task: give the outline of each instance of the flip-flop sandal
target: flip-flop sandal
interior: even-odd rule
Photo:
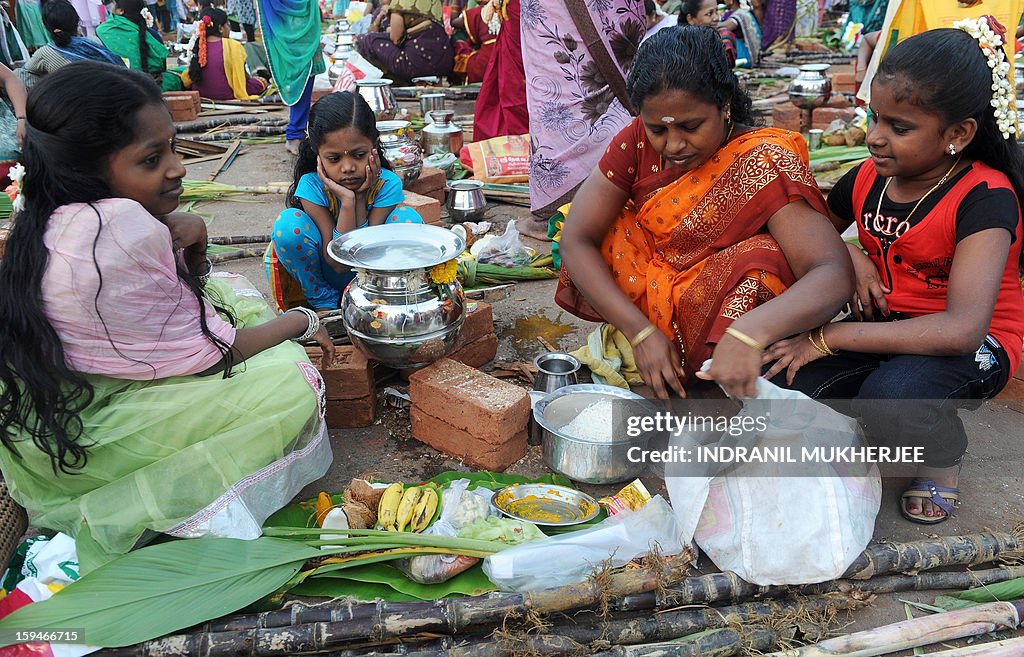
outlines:
[[[900,511],[904,518],[916,523],[930,525],[940,523],[944,521],[955,514],[955,509],[959,504],[959,489],[939,486],[932,480],[915,480],[907,490],[901,495],[900,504]],[[907,509],[907,501],[912,498],[921,498],[930,500],[934,505],[945,512],[944,516],[932,517],[910,513]]]

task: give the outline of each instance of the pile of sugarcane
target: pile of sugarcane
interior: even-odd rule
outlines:
[[[703,655],[718,657],[783,650],[775,656],[879,655],[902,649],[1018,626],[1024,606],[1000,601],[826,640],[829,626],[840,614],[866,605],[875,594],[907,591],[965,589],[1024,577],[1023,566],[1005,565],[954,572],[920,572],[938,568],[1018,561],[1024,549],[1024,527],[1009,533],[990,532],[905,543],[885,543],[869,546],[838,581],[796,586],[758,586],[743,581],[730,572],[688,577],[690,554],[673,557],[649,556],[640,567],[615,572],[601,571],[585,582],[547,590],[420,602],[361,602],[340,598],[315,607],[297,603],[275,611],[230,616],[195,627],[190,632],[99,653],[111,657],[168,657],[173,655],[236,656],[313,654],[352,657],[404,655],[408,657],[535,657],[561,655],[611,657],[676,657]],[[1020,650],[1020,641],[990,643],[999,649]],[[949,657],[979,653],[950,651]]]

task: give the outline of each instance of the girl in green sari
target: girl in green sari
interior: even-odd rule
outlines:
[[[0,267],[0,467],[13,498],[28,509],[33,525],[75,535],[81,553],[96,559],[125,552],[159,532],[181,537],[208,535],[255,538],[268,515],[290,501],[303,486],[323,475],[332,460],[323,419],[323,384],[301,346],[288,341],[316,338],[329,362],[335,350],[313,311],[290,311],[275,317],[257,292],[237,278],[210,277],[205,224],[200,217],[176,212],[185,171],[173,150],[174,128],[157,86],[146,74],[94,62],[79,62],[49,74],[34,90],[28,104],[22,193],[27,205],[17,214]]]
[[[131,69],[145,72],[152,76],[161,87],[162,91],[175,91],[184,89],[180,75],[166,70],[166,62],[169,52],[161,39],[150,30],[148,22],[153,20],[142,0],[115,0],[113,14],[97,28],[97,36],[104,45],[124,60]]]

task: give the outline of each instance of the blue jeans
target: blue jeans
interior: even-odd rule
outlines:
[[[339,307],[341,294],[354,277],[354,272],[338,273],[323,257],[323,242],[321,234],[312,218],[301,209],[289,208],[281,212],[274,225],[272,233],[272,241],[279,263],[300,285],[308,303],[314,309],[335,309]],[[411,208],[402,206],[395,208],[385,223],[424,223],[419,214]],[[335,232],[335,237],[341,235]]]
[[[300,140],[305,138],[311,105],[311,101],[314,77],[310,76],[307,82],[302,95],[299,101],[289,109],[289,120],[286,130],[286,140]]]
[[[797,373],[791,386],[785,384],[786,373],[782,372],[772,380],[778,385],[798,390],[815,399],[830,400],[829,405],[860,420],[874,444],[898,447],[923,447],[924,465],[938,468],[954,466],[959,463],[967,447],[968,440],[957,410],[978,408],[982,400],[994,397],[1007,383],[1011,373],[1006,351],[988,337],[977,352],[960,356],[888,355],[848,352],[819,359],[803,366]]]

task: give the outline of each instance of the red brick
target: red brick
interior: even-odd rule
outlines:
[[[471,432],[480,439],[492,444],[503,444],[508,438],[525,430],[531,413],[529,394],[523,389],[450,359],[443,359],[410,375],[410,394],[414,407],[431,416],[441,418],[459,430]]]
[[[407,192],[412,192],[424,196],[432,198],[442,203],[444,202],[446,179],[444,172],[438,169],[431,167],[423,167],[420,176],[413,182],[406,185]]]
[[[474,341],[464,344],[446,357],[471,367],[478,368],[492,361],[497,356],[498,341],[496,335],[492,333]]]
[[[812,117],[812,128],[819,129],[826,129],[835,120],[839,119],[845,122],[850,122],[855,116],[854,108],[844,109],[839,109],[827,107],[822,107],[814,110]]]
[[[801,110],[790,102],[776,104],[772,111],[772,127],[779,128],[799,132],[800,128]]]
[[[191,107],[184,109],[177,109],[170,111],[170,115],[173,122],[184,122],[196,120],[197,115]]]
[[[525,456],[527,447],[527,434],[525,428],[513,435],[501,444],[497,445],[482,441],[466,431],[460,429],[413,406],[411,416],[413,437],[441,452],[457,458],[472,467],[500,473]]]
[[[362,398],[341,400],[327,400],[325,416],[327,427],[331,429],[337,429],[363,427],[373,424],[375,420],[375,396],[371,396]]]
[[[172,91],[164,92],[164,98],[175,97],[181,97],[188,98],[191,102],[197,114],[202,111],[200,94],[198,91],[190,90],[183,90],[181,91]]]
[[[440,202],[436,199],[425,196],[409,191],[405,191],[405,200],[401,205],[409,207],[417,211],[420,215],[426,224],[441,225],[440,210]]]
[[[312,91],[311,99],[311,103],[315,103],[322,98],[327,95],[333,92],[333,88],[321,88],[315,87]]]
[[[854,105],[853,101],[850,97],[840,93],[838,93],[834,90],[829,100],[824,107],[842,109],[853,109]]]
[[[459,336],[460,345],[464,345],[494,333],[493,310],[491,304],[481,301],[467,301],[467,305],[475,302],[475,309],[472,313],[467,309],[465,320]]]
[[[336,346],[336,353],[334,362],[324,369],[322,361],[322,352],[319,347],[307,347],[306,350],[311,362],[318,368],[324,380],[326,388],[325,398],[329,400],[348,400],[375,396],[375,380],[373,367],[365,355],[352,346]]]
[[[833,93],[838,93],[843,92],[852,93],[856,91],[856,83],[855,72],[851,71],[847,72],[838,72],[832,75],[832,85]]]

